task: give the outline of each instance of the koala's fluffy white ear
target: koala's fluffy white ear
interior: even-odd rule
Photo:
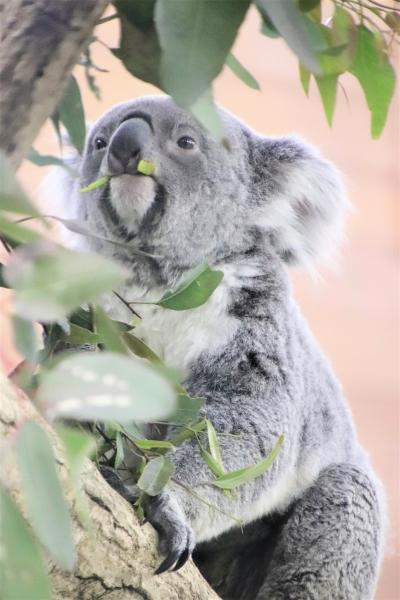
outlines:
[[[295,137],[274,139],[264,138],[258,153],[255,167],[257,178],[263,188],[263,199],[262,206],[256,216],[256,225],[268,231],[275,247],[284,261],[290,264],[302,264],[310,269],[315,261],[331,260],[342,236],[344,212],[348,206],[341,176],[334,166],[321,158],[316,150]]]

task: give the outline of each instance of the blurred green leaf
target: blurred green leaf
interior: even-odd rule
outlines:
[[[298,0],[299,7],[302,12],[309,12],[316,8],[316,7],[320,5],[320,0]]]
[[[57,112],[60,119],[64,125],[68,133],[71,142],[81,155],[83,151],[86,135],[86,131],[85,118],[79,86],[75,78],[71,75],[66,91],[57,108]]]
[[[170,449],[174,450],[175,446],[169,441],[165,440],[138,439],[137,439],[135,439],[134,442],[137,447],[143,450],[158,449]]]
[[[114,5],[120,18],[120,37],[119,48],[112,50],[113,54],[122,61],[125,67],[132,75],[157,86],[161,87],[159,72],[161,53],[158,35],[154,22],[154,12],[155,0],[121,0],[115,0]]]
[[[74,252],[47,242],[42,242],[18,248],[10,258],[4,274],[6,281],[15,291],[15,303],[17,314],[24,318],[46,322],[57,320],[78,307],[83,303],[95,300],[99,294],[119,285],[124,279],[126,274],[122,267],[99,255]]]
[[[161,299],[155,304],[171,310],[185,310],[198,307],[205,303],[217,288],[223,278],[223,271],[213,271],[207,264],[203,264],[191,270],[181,279],[174,291],[167,291]]]
[[[74,177],[77,177],[77,172],[73,168],[60,158],[56,156],[50,155],[46,155],[40,154],[36,149],[32,148],[26,157],[26,159],[29,161],[38,166],[58,166],[63,168],[68,171],[68,173]]]
[[[115,442],[116,444],[116,450],[114,460],[114,468],[118,468],[123,463],[124,457],[124,449],[123,444],[122,437],[120,432],[116,432]]]
[[[17,223],[4,218],[0,214],[0,231],[6,239],[10,239],[17,243],[17,245],[27,243],[36,242],[44,239],[42,235],[36,231],[27,228]]]
[[[0,486],[1,541],[2,545],[2,551],[0,559],[0,572],[1,592],[3,600],[51,600],[50,588],[46,569],[38,546],[26,522],[14,502],[5,490]]]
[[[272,465],[280,451],[284,441],[284,436],[281,435],[270,453],[263,459],[256,464],[245,468],[229,472],[210,482],[215,486],[225,490],[231,490],[252,480],[261,475],[272,466]]]
[[[0,287],[5,288],[9,288],[9,286],[6,282],[4,278],[3,274],[5,267],[3,264],[0,264]]]
[[[374,33],[370,31],[363,25],[358,25],[358,35],[356,51],[353,61],[349,70],[359,81],[364,92],[368,107],[371,113],[371,134],[373,138],[379,137],[385,124],[390,104],[395,88],[395,72],[386,55],[381,52],[379,43]]]
[[[28,362],[33,363],[36,361],[38,349],[38,341],[32,321],[26,320],[14,315],[12,319],[14,344],[16,348]]]
[[[71,324],[71,328],[70,332],[64,339],[64,341],[71,344],[78,345],[87,344],[96,345],[102,341],[101,337],[97,334],[79,326]]]
[[[56,469],[53,451],[46,434],[39,425],[32,421],[25,423],[17,435],[16,450],[17,461],[21,478],[21,484],[28,510],[30,521],[37,536],[47,549],[52,557],[63,569],[72,570],[76,559],[70,515]]]
[[[333,117],[335,106],[336,101],[337,85],[338,75],[330,75],[332,76],[315,77],[316,81],[323,104],[327,120],[330,126],[332,126]]]
[[[262,18],[261,31],[261,33],[264,35],[273,39],[275,38],[279,38],[280,34],[275,27],[265,12],[261,11],[260,12]]]
[[[122,333],[122,338],[124,342],[131,352],[136,355],[142,358],[148,359],[151,363],[156,364],[162,364],[161,359],[141,340],[137,337],[131,333]]]
[[[219,141],[224,142],[224,132],[223,125],[212,95],[211,89],[209,89],[204,92],[190,108],[190,110],[203,127],[208,131]]]
[[[29,201],[25,193],[17,180],[13,171],[8,162],[8,161],[3,152],[0,151],[0,210],[26,215],[41,216],[37,210]]]
[[[81,420],[117,421],[123,424],[132,420],[150,422],[165,419],[176,409],[175,393],[172,385],[155,369],[143,361],[115,353],[103,352],[99,353],[83,352],[71,355],[65,358],[50,371],[44,374],[37,396],[50,418],[70,418]]]
[[[94,308],[94,320],[95,332],[100,338],[106,349],[113,352],[124,354],[128,354],[128,349],[121,338],[121,333],[116,325],[99,305]]]
[[[339,6],[336,6],[334,14],[329,27],[325,26],[321,26],[324,32],[329,45],[328,49],[320,55],[320,62],[322,69],[324,75],[336,75],[347,71],[350,65],[353,60],[357,42],[357,29],[354,21],[350,13]]]
[[[312,29],[311,21],[299,10],[296,0],[264,0],[257,0],[256,3],[262,12],[267,15],[276,29],[282,36],[293,51],[307,68],[314,73],[318,74],[322,71],[315,51],[315,40],[310,39],[311,34],[316,33],[316,28]]]
[[[149,461],[146,465],[138,481],[138,487],[149,495],[151,496],[155,496],[159,494],[168,482],[174,471],[174,465],[168,457],[160,456]]]
[[[192,0],[186,3],[179,0],[158,0],[155,9],[155,21],[162,50],[160,68],[160,75],[163,89],[172,96],[178,104],[187,108],[194,104],[209,87],[214,78],[221,72],[227,56],[250,4],[250,0],[236,0],[232,2],[220,2],[213,0]]]
[[[225,63],[239,79],[249,87],[253,89],[260,90],[260,85],[250,72],[240,63],[232,53],[229,53],[226,59]]]
[[[299,70],[300,80],[305,93],[306,93],[307,96],[309,93],[309,88],[311,76],[311,72],[303,65],[299,62]]]
[[[204,398],[192,397],[184,393],[179,393],[177,396],[177,405],[174,412],[168,417],[168,422],[178,425],[195,422],[199,416],[199,412],[204,403]]]

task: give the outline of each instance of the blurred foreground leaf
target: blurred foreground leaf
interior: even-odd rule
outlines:
[[[168,457],[160,456],[149,461],[146,465],[138,481],[138,487],[149,495],[154,496],[159,494],[168,482],[174,470],[174,465]]]
[[[0,152],[0,210],[26,215],[40,216],[36,208],[32,206],[22,188],[16,179],[14,173],[9,164],[3,152]]]
[[[86,136],[86,128],[84,112],[79,86],[75,78],[71,75],[66,91],[57,108],[57,112],[59,119],[64,125],[68,133],[71,142],[81,155],[82,154]]]

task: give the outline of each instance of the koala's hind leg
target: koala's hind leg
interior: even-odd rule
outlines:
[[[256,596],[256,600],[369,600],[373,598],[380,556],[382,529],[379,503],[375,485],[367,475],[356,466],[337,463],[322,471],[316,482],[294,506],[289,519],[283,527],[272,557],[265,580]]]

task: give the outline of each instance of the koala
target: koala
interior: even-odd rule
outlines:
[[[149,305],[136,307],[143,320],[134,332],[165,360],[168,366],[181,369],[188,392],[206,399],[201,415],[210,419],[218,433],[224,466],[229,471],[252,465],[266,456],[283,433],[284,444],[270,470],[228,494],[208,484],[213,477],[194,440],[188,440],[171,454],[176,474],[160,495],[147,500],[146,515],[158,532],[165,557],[157,572],[179,569],[191,555],[215,591],[225,600],[365,600],[373,598],[382,551],[385,509],[381,487],[360,444],[340,386],[303,319],[293,297],[287,266],[299,264],[311,269],[318,260],[329,255],[339,239],[346,200],[339,174],[316,150],[296,137],[268,137],[256,133],[228,112],[218,108],[228,144],[223,145],[201,127],[192,115],[175,105],[169,97],[143,97],[113,107],[90,128],[82,158],[78,158],[79,181],[64,180],[63,217],[78,219],[101,237],[130,243],[145,254],[139,255],[127,246],[115,246],[104,240],[73,235],[70,243],[114,258],[129,269],[130,276],[118,293],[128,301],[157,300],[167,289],[171,289],[186,272],[203,262],[224,272],[224,280],[203,306],[180,313]],[[105,297],[104,305],[113,319],[130,320],[132,315],[115,295]],[[107,185],[82,194],[78,189],[105,175],[111,176]],[[151,160],[156,166],[154,175],[144,176],[136,171],[139,160]]]

